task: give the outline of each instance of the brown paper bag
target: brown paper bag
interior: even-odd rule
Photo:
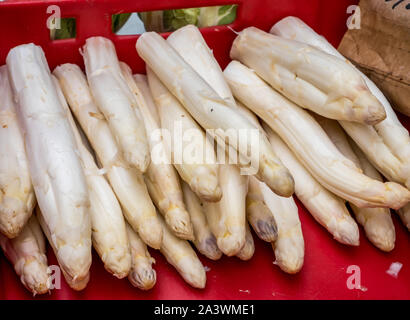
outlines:
[[[338,49],[344,55],[360,68],[381,89],[392,104],[394,108],[410,117],[410,0],[361,0],[359,4],[360,10],[360,29],[351,29],[346,32]]]

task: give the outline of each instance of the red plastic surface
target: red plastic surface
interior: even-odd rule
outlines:
[[[288,275],[272,264],[274,256],[270,245],[255,238],[256,250],[253,259],[245,263],[236,258],[224,258],[216,263],[200,256],[204,265],[210,268],[207,274],[207,287],[203,290],[196,290],[187,285],[158,252],[150,250],[157,262],[155,266],[158,280],[154,290],[143,292],[131,286],[127,279],[117,280],[107,273],[96,254],[93,260],[90,283],[83,292],[72,291],[62,280],[62,288],[38,299],[410,299],[410,236],[394,214],[393,218],[397,233],[396,248],[390,253],[382,253],[370,244],[361,229],[360,247],[354,248],[339,244],[314,220],[302,205],[298,202],[306,248],[305,265],[298,275]],[[348,6],[358,1],[352,0],[327,1],[323,0],[232,0],[174,0],[160,1],[126,0],[108,1],[98,0],[24,1],[7,0],[0,3],[0,64],[4,64],[9,49],[22,43],[33,42],[43,47],[51,68],[64,62],[83,63],[78,50],[88,36],[99,35],[106,36],[115,42],[119,58],[129,64],[135,72],[144,72],[144,65],[134,49],[137,36],[117,36],[111,33],[110,18],[114,13],[239,3],[238,18],[231,26],[237,31],[252,24],[267,31],[273,23],[288,15],[298,16],[327,38],[332,44],[337,45],[346,29],[346,21],[349,15],[346,11]],[[47,16],[46,7],[53,4],[60,5],[62,17],[77,17],[77,39],[50,41],[46,23]],[[0,253],[0,299],[32,299],[31,295],[25,290],[7,260]],[[235,34],[225,26],[202,29],[204,36],[223,68],[229,61],[229,49]],[[350,275],[346,271],[350,265],[360,266],[362,290],[348,288],[347,281]],[[397,279],[385,273],[392,262],[400,262],[404,265]],[[57,264],[54,254],[48,249],[49,264]],[[410,120],[401,116],[402,122],[410,129]]]

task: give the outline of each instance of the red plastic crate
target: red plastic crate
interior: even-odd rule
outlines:
[[[194,289],[187,285],[177,273],[158,252],[150,251],[156,260],[157,284],[150,292],[143,292],[131,286],[127,279],[117,280],[105,271],[99,257],[94,253],[90,283],[82,293],[71,290],[62,280],[62,290],[55,290],[50,294],[35,299],[410,299],[410,236],[394,214],[393,218],[397,236],[395,249],[390,253],[383,253],[371,245],[361,229],[360,247],[354,248],[342,245],[333,240],[327,231],[316,222],[301,204],[297,201],[306,246],[305,265],[298,275],[288,275],[272,264],[274,256],[270,245],[259,240],[254,236],[256,248],[255,254],[251,261],[243,262],[236,258],[224,258],[216,263],[200,256],[204,265],[211,269],[207,274],[207,287],[203,290]],[[16,45],[32,42],[43,47],[51,69],[57,65],[68,62],[84,65],[78,50],[88,37],[98,35],[114,40],[119,58],[129,64],[135,72],[144,72],[144,64],[137,54],[135,47],[137,36],[117,36],[111,32],[111,15],[118,13],[239,3],[238,17],[231,27],[238,31],[251,24],[267,31],[277,20],[289,15],[298,16],[329,40],[333,45],[337,45],[346,29],[347,7],[358,2],[354,0],[327,1],[323,0],[179,0],[146,1],[142,0],[85,0],[35,1],[7,0],[0,3],[0,64],[4,64],[8,51]],[[49,16],[46,10],[53,3],[61,8],[62,17],[75,17],[77,21],[77,39],[50,41],[46,21]],[[0,299],[32,299],[31,295],[24,289],[11,266],[0,252]],[[201,29],[205,38],[223,68],[229,61],[229,50],[235,34],[225,26]],[[368,290],[349,290],[346,283],[349,276],[346,271],[351,264],[361,268],[361,285]],[[392,262],[404,264],[397,280],[385,273]],[[57,263],[50,247],[48,251],[49,265]],[[410,120],[401,116],[402,122],[410,129]]]

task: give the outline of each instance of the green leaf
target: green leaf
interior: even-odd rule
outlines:
[[[197,23],[200,10],[199,8],[189,8],[187,9],[183,9],[165,10],[163,15],[164,27],[166,31],[173,31],[186,25],[191,24],[197,25]]]
[[[225,6],[220,6],[218,10],[218,13],[220,16],[225,14],[227,11],[231,9],[232,5],[223,5]]]
[[[76,22],[75,18],[61,18],[60,23],[60,29],[56,29],[50,30],[51,32],[51,39],[54,40],[64,39],[75,38],[76,36]]]
[[[232,23],[236,18],[237,9],[237,5],[224,5],[226,6],[221,6],[221,7],[218,12],[220,16],[219,18],[218,25],[224,25]]]

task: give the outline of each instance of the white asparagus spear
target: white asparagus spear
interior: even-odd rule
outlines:
[[[90,278],[90,274],[89,272],[80,278],[78,277],[73,277],[65,271],[60,262],[59,263],[60,267],[64,277],[68,285],[73,289],[77,291],[80,291],[86,288]],[[36,206],[35,210],[36,216],[41,228],[49,243],[54,252],[57,252],[57,248],[53,242],[53,237],[49,228],[45,220],[45,218],[39,206]]]
[[[127,222],[126,227],[130,244],[132,261],[132,268],[128,278],[132,285],[142,290],[149,290],[155,285],[156,281],[156,273],[152,266],[155,262],[155,259],[151,257],[149,253],[146,245]]]
[[[199,30],[195,25],[187,25],[171,33],[167,40],[167,41],[184,60],[208,83],[217,94],[231,106],[234,108],[236,104],[229,87],[225,80],[221,69],[212,52],[206,43]]]
[[[251,167],[261,179],[265,181],[277,193],[284,196],[290,196],[293,192],[293,180],[288,171],[273,153],[267,140],[244,116],[231,108],[229,103],[222,99],[212,88],[180,55],[159,35],[153,32],[147,32],[140,36],[137,42],[136,47],[139,54],[163,83],[188,111],[195,120],[205,129],[213,129],[215,135],[219,137],[218,142],[224,145],[228,136],[230,145],[245,157],[249,158]],[[247,139],[241,148],[237,142],[239,130],[245,131],[249,134],[255,133],[253,139]]]
[[[0,66],[0,96],[2,100],[0,104],[0,205],[0,232],[9,238],[14,238],[19,234],[30,217],[34,208],[36,201],[30,175],[23,137],[17,123],[16,107],[13,98],[6,66]]]
[[[173,139],[165,139],[165,147],[172,152],[173,157],[172,162],[183,180],[188,183],[192,190],[202,199],[209,201],[220,201],[222,194],[219,184],[218,171],[218,167],[214,150],[207,140],[205,134],[202,129],[192,118],[176,99],[160,81],[156,75],[147,67],[147,72],[150,89],[156,105],[157,106],[162,128],[167,130]],[[188,152],[193,145],[195,148],[195,152],[193,156]]]
[[[246,163],[247,161],[245,157],[236,151],[233,147],[228,144],[225,144],[226,148],[227,148],[225,153],[222,153],[220,147],[217,148],[218,152],[217,155],[218,163],[225,163],[227,158],[230,162],[228,163]],[[252,111],[247,108],[240,102],[235,100],[236,104],[235,110],[249,120],[253,125],[259,129],[259,134],[266,135],[256,115]],[[210,135],[214,140],[219,138],[211,135]],[[243,174],[242,172],[241,170],[241,174]]]
[[[206,281],[206,273],[204,267],[191,246],[188,241],[178,238],[169,230],[164,221],[160,217],[163,228],[163,239],[160,250],[166,259],[178,272],[186,282],[195,288],[201,289],[205,287]]]
[[[240,102],[235,100],[229,87],[223,75],[223,73],[211,50],[206,43],[197,26],[191,25],[187,25],[171,33],[167,40],[167,41],[175,50],[212,88],[216,93],[232,107],[233,107],[249,120],[252,124],[263,132],[263,130],[256,116]]]
[[[246,230],[245,226],[246,222],[246,198],[248,177],[240,174],[239,168],[234,165],[225,164],[221,164],[219,168],[219,173],[223,195],[221,200],[216,203],[205,202],[204,205],[206,216],[211,229],[216,238],[219,249],[225,254],[229,256],[233,256],[239,253],[245,242],[245,238]]]
[[[148,167],[144,177],[150,196],[164,218],[171,230],[180,238],[189,240],[193,239],[193,231],[189,215],[185,208],[182,192],[178,176],[174,168],[168,159],[165,161],[159,161],[151,157],[151,162]],[[131,70],[127,64],[120,62],[122,72],[131,90],[134,94],[141,114],[144,122],[149,143],[151,154],[160,148],[165,153],[164,141],[159,137],[160,141],[155,141],[154,135],[158,133],[160,128],[159,123],[159,117],[152,97],[148,85],[147,79],[145,75],[135,75],[133,79]]]
[[[277,225],[274,217],[269,209],[265,204],[259,181],[255,177],[251,176],[249,179],[248,188],[248,192],[246,198],[246,212],[248,221],[259,238],[267,242],[272,242],[276,241],[277,237],[278,231]],[[298,182],[294,176],[295,180],[295,191],[297,191],[296,187]]]
[[[110,186],[103,176],[99,175],[97,168],[94,164],[85,167],[87,178],[89,185],[89,189],[91,205],[92,225],[93,236],[92,234],[93,246],[103,261],[105,269],[119,279],[126,277],[130,271],[131,265],[131,259],[129,251],[129,244],[125,228],[125,223],[121,208]]]
[[[289,99],[301,106],[329,118],[340,120],[346,120],[369,124],[374,124],[383,120],[386,116],[383,106],[371,93],[359,73],[349,64],[316,48],[297,41],[282,38],[253,27],[249,27],[241,31],[234,41],[230,53],[231,58],[240,61],[254,70],[257,74]]]
[[[44,294],[49,291],[48,274],[47,270],[48,268],[47,262],[45,240],[35,216],[32,216],[19,234],[19,235],[12,239],[9,239],[0,234],[0,245],[6,256],[12,264],[23,285],[34,295],[39,294]]]
[[[366,83],[369,89],[384,107],[386,114],[386,119],[377,124],[373,127],[344,121],[341,124],[347,132],[359,146],[377,169],[390,179],[399,182],[403,182],[408,188],[410,184],[410,174],[409,170],[410,164],[410,138],[409,133],[405,127],[401,124],[389,102],[378,87],[363,73],[357,69]],[[284,38],[296,40],[316,47],[324,51],[341,59],[346,60],[324,37],[318,34],[300,19],[295,17],[290,16],[283,19],[278,22],[271,28],[270,32]],[[399,168],[400,165],[398,159],[402,162],[402,168]]]
[[[162,237],[162,229],[160,228],[159,219],[154,206],[149,196],[148,191],[141,174],[130,168],[119,166],[112,166],[107,172],[107,177],[121,204],[127,221],[139,235],[147,245],[155,249],[159,248]]]
[[[90,211],[92,231],[92,242],[94,247],[104,264],[105,269],[119,279],[126,277],[130,271],[131,267],[131,260],[129,244],[124,219],[120,205],[111,187],[97,166],[93,156],[87,148],[73,118],[58,81],[56,77],[52,75],[61,104],[66,112],[70,125],[74,135],[87,182],[90,200]]]
[[[184,198],[185,203],[190,215],[193,227],[194,233],[194,238],[193,242],[198,251],[204,255],[208,258],[212,260],[216,260],[221,259],[222,253],[218,247],[216,239],[209,226],[207,220],[204,210],[202,201],[198,198],[196,194],[192,191],[187,183],[182,182],[182,186]]]
[[[359,230],[356,223],[349,213],[345,205],[344,201],[327,190],[319,183],[313,177],[297,159],[293,153],[278,135],[273,132],[267,125],[264,125],[267,134],[274,149],[283,162],[286,163],[295,180],[295,193],[306,208],[315,219],[318,222],[329,231],[336,240],[344,244],[356,246],[359,245]]]
[[[246,236],[244,245],[240,251],[238,252],[236,256],[242,260],[246,261],[251,259],[253,256],[255,249],[253,237],[249,226],[247,222],[246,224]]]
[[[389,208],[359,208],[353,204],[350,205],[355,215],[357,220],[364,228],[367,237],[375,246],[384,251],[390,251],[394,248],[395,240],[395,229],[391,217]],[[343,130],[336,121],[318,116],[316,118],[329,137],[341,153],[356,164],[356,166],[362,170],[364,174],[376,180],[383,181],[381,176],[373,166],[368,161],[365,156],[351,140],[352,146],[350,145],[347,137]]]
[[[107,172],[107,177],[122,207],[125,218],[133,228],[138,233],[145,243],[154,248],[159,248],[162,237],[162,229],[159,224],[155,209],[150,198],[141,173],[126,164],[105,119],[96,106],[91,95],[85,76],[81,70],[77,65],[69,64],[65,64],[58,67],[54,70],[54,74],[58,79],[70,107],[80,124],[104,168]]]
[[[165,219],[167,224],[175,235],[181,239],[190,240],[194,240],[193,230],[189,215],[184,206],[175,206],[176,201],[170,200],[172,194],[168,194],[164,192],[164,184],[168,181],[157,180],[155,176],[150,176],[146,175],[144,180],[147,186],[151,198]],[[163,183],[161,186],[161,182]]]
[[[167,40],[167,41],[188,64],[208,83],[217,94],[233,108],[244,116],[256,127],[263,133],[263,130],[256,116],[240,102],[235,100],[229,87],[225,79],[222,71],[211,50],[206,43],[201,33],[197,27],[193,25],[187,25],[171,33]]]
[[[103,113],[118,144],[124,155],[126,161],[137,168],[142,172],[146,170],[150,161],[148,144],[145,130],[142,118],[136,106],[136,101],[125,80],[122,75],[119,63],[113,43],[109,39],[101,37],[92,37],[87,39],[83,49],[83,54],[87,77],[90,88],[100,111]]]
[[[262,119],[283,139],[299,160],[318,182],[330,191],[360,207],[387,207],[398,209],[405,205],[410,199],[410,192],[398,184],[391,182],[384,183],[370,178],[361,173],[354,164],[340,153],[320,126],[306,111],[300,108],[275,91],[264,82],[251,70],[237,61],[232,61],[224,71],[225,76],[235,97],[242,102]]]
[[[207,83],[227,104],[231,108],[246,118],[255,127],[260,129],[260,133],[264,133],[255,115],[240,103],[235,100],[227,83],[224,78],[223,73],[211,50],[207,45],[198,28],[193,25],[188,25],[173,32],[166,40],[177,52]],[[236,163],[240,157],[239,163],[246,163],[247,160],[231,146],[227,144],[232,163]],[[231,158],[233,154],[237,158]]]
[[[88,280],[91,261],[91,224],[89,212],[89,197],[85,177],[78,154],[74,136],[64,110],[60,103],[44,54],[41,48],[31,43],[13,48],[7,56],[7,65],[15,98],[18,104],[17,111],[19,126],[23,133],[31,177],[37,200],[43,215],[43,230],[47,229],[49,240],[52,245],[61,268],[69,284],[74,288],[83,289]]]
[[[266,134],[265,133],[261,125],[257,116],[249,109],[242,103],[238,101],[236,101],[237,108],[238,112],[242,113],[245,117],[247,117],[250,122],[251,122],[257,127],[261,130],[262,134]]]
[[[264,201],[276,220],[278,227],[278,236],[276,241],[272,243],[276,260],[274,263],[278,265],[284,272],[292,274],[300,271],[304,262],[304,240],[298,213],[298,209],[293,198],[287,198],[281,197],[275,194],[269,189],[267,185],[259,181]]]
[[[362,150],[367,150],[366,153],[374,166],[389,180],[404,184],[408,187],[410,187],[409,173],[401,161],[396,157],[385,143],[382,137],[378,133],[375,126],[368,126],[346,121],[339,121],[343,128],[354,140]]]
[[[381,102],[386,112],[386,119],[375,126],[385,142],[393,152],[403,161],[410,162],[410,141],[409,132],[403,126],[398,119],[392,107],[380,89],[363,73],[357,68],[373,95]],[[272,27],[270,32],[285,38],[296,40],[316,47],[328,53],[344,60],[343,55],[335,48],[322,36],[318,34],[300,19],[295,17],[290,16],[283,19],[278,22]],[[363,150],[366,154],[368,150]]]
[[[336,147],[345,157],[353,162],[358,169],[362,170],[360,162],[357,156],[350,145],[347,137],[345,133],[338,123],[339,122],[311,113],[312,117],[316,120],[323,129],[332,142]]]
[[[359,208],[352,204],[351,207],[356,216],[357,221],[363,226],[367,237],[376,247],[383,251],[389,252],[394,249],[396,237],[394,225],[391,216],[390,210],[386,208]],[[382,178],[378,171],[374,168],[360,149],[355,145],[353,141],[350,141],[354,151],[360,161],[360,165],[366,175],[374,179],[382,181]]]
[[[193,25],[188,25],[171,33],[167,41],[184,60],[200,77],[204,79],[209,86],[225,101],[228,106],[247,118],[256,128],[261,129],[257,123],[255,126],[255,119],[245,112],[246,108],[240,107],[233,97],[228,85],[225,80],[221,69],[212,52],[207,45],[198,28]],[[231,163],[247,164],[249,160],[228,143],[225,143],[225,147],[229,149],[228,153]],[[218,142],[222,142],[219,137],[208,130],[207,133]],[[217,154],[218,162],[226,162],[219,158],[220,154]]]

